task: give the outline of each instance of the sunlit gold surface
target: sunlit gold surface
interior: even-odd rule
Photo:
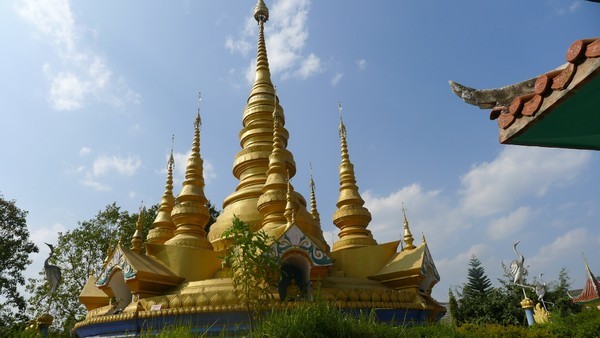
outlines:
[[[221,266],[223,251],[231,244],[221,236],[231,226],[234,216],[249,224],[254,232],[262,228],[273,237],[273,248],[282,263],[303,262],[304,274],[312,284],[313,294],[342,308],[355,309],[375,308],[428,310],[432,321],[444,308],[429,296],[439,277],[423,235],[423,243],[416,246],[404,215],[404,248],[397,252],[400,241],[378,244],[368,229],[371,215],[359,193],[353,166],[349,158],[346,129],[340,118],[341,163],[339,169],[340,193],[332,223],[339,228],[339,240],[335,242],[332,252],[324,239],[316,204],[315,187],[311,173],[310,186],[310,212],[303,196],[294,189],[290,181],[297,171],[292,153],[287,148],[290,135],[286,129],[284,109],[279,103],[271,78],[264,35],[264,25],[269,15],[266,5],[259,0],[254,15],[259,25],[256,75],[242,118],[243,127],[239,134],[241,150],[236,154],[233,165],[233,176],[239,180],[236,190],[224,200],[222,213],[206,235],[205,229],[209,216],[204,193],[203,163],[200,153],[200,113],[196,119],[191,154],[187,163],[185,180],[177,200],[173,196],[173,157],[171,151],[165,188],[157,215],[145,244],[146,252],[142,251],[141,229],[137,226],[130,250],[120,243],[109,253],[100,277],[90,277],[80,295],[80,301],[89,309],[85,320],[77,324],[75,328],[97,323],[107,323],[131,319],[214,312],[224,313],[246,309],[241,295],[234,289],[229,268]],[[272,285],[274,300],[265,306],[264,310],[298,307],[302,302],[281,302],[276,285]],[[131,297],[120,307],[116,297],[130,291]],[[295,285],[289,291],[299,293]]]

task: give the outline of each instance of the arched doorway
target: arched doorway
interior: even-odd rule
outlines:
[[[297,253],[291,253],[282,260],[281,269],[281,277],[278,288],[280,300],[296,300],[297,298],[306,299],[312,299],[310,280],[310,276],[311,264],[304,255]],[[294,284],[297,288],[295,294],[290,294],[291,288]]]

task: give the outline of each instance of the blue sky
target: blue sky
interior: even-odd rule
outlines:
[[[448,288],[465,282],[469,256],[478,255],[492,280],[501,275],[500,263],[513,260],[512,243],[518,239],[532,276],[543,272],[547,280],[555,280],[561,267],[568,267],[577,288],[583,285],[585,274],[580,252],[585,252],[593,272],[600,273],[599,179],[600,158],[597,152],[499,145],[497,123],[488,119],[488,111],[467,105],[449,91],[448,79],[476,88],[500,87],[539,75],[564,63],[566,50],[577,39],[595,37],[600,31],[600,4],[578,1],[455,1],[451,2],[401,1],[364,2],[291,0],[266,2],[272,13],[265,29],[272,77],[286,115],[286,128],[291,132],[288,148],[294,154],[298,172],[292,183],[307,198],[311,162],[325,238],[330,242],[337,232],[331,221],[338,195],[338,167],[340,160],[337,101],[342,101],[350,153],[362,196],[374,217],[369,227],[379,242],[397,240],[402,232],[402,202],[418,244],[424,232],[442,279],[433,294],[439,300],[447,300]],[[33,240],[41,247],[27,275],[35,276],[48,252],[42,241],[56,241],[56,232],[69,230],[113,202],[134,213],[143,199],[145,205],[158,203],[164,190],[166,162],[174,133],[177,172],[175,194],[179,192],[187,152],[191,147],[198,91],[202,91],[201,153],[205,161],[206,196],[218,206],[238,185],[230,170],[239,145],[242,111],[250,90],[249,79],[256,53],[257,28],[251,14],[255,1],[23,1],[1,2],[0,125],[0,193],[30,213],[27,219]]]

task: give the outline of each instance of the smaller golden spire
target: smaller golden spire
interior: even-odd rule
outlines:
[[[350,160],[348,149],[347,140],[346,129],[341,116],[342,110],[342,105],[338,101],[338,108],[340,115],[340,120],[339,133],[341,144],[341,163],[339,167],[340,177],[340,194],[336,204],[337,208],[333,216],[333,224],[341,230],[338,235],[340,239],[334,243],[333,251],[344,249],[377,244],[372,235],[371,231],[367,229],[368,225],[371,220],[371,214],[364,205],[364,201],[360,195],[354,171],[354,167]]]
[[[410,250],[416,248],[413,244],[414,240],[409,228],[409,224],[407,220],[406,213],[406,208],[405,210],[403,203],[402,205],[402,209],[404,220],[404,241],[406,245],[405,248],[406,249]]]
[[[149,232],[147,238],[147,242],[153,244],[162,244],[173,237],[175,226],[171,217],[171,213],[175,203],[175,199],[173,195],[173,181],[174,159],[173,153],[174,145],[174,135],[172,135],[172,145],[170,154],[167,165],[167,178],[165,187],[165,191],[161,199],[161,202],[155,219],[153,223],[152,228]]]
[[[171,216],[176,227],[173,238],[165,242],[165,245],[185,246],[189,247],[207,249],[212,249],[212,245],[208,241],[206,237],[205,227],[210,217],[208,207],[206,206],[207,200],[204,193],[203,162],[200,152],[200,129],[201,123],[200,112],[201,94],[199,91],[198,98],[198,109],[194,124],[194,136],[192,144],[192,152],[188,159],[186,169],[185,180],[182,185],[182,189],[177,198],[176,203],[171,213]]]
[[[131,250],[136,252],[140,254],[142,250],[141,250],[143,242],[142,235],[142,224],[143,204],[143,200],[140,205],[138,219],[136,225],[136,229],[133,236],[132,235],[131,244]]]
[[[316,222],[320,224],[320,214],[318,213],[316,199],[315,188],[315,184],[313,179],[312,168],[312,163],[309,163],[310,169],[310,180],[311,200],[311,210],[310,212]]]
[[[284,214],[285,217],[287,221],[287,225],[290,226],[296,223],[295,216],[295,208],[293,202],[292,202],[290,177],[289,170],[287,172],[287,181],[286,202],[286,208]]]
[[[422,243],[425,244],[426,244],[426,239],[424,234],[422,231]]]

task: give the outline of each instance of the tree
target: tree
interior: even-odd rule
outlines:
[[[233,284],[236,289],[241,290],[244,298],[245,305],[250,317],[250,325],[252,325],[251,311],[258,312],[261,308],[263,302],[273,299],[272,290],[273,279],[279,269],[278,259],[271,246],[272,238],[261,230],[255,232],[251,230],[249,225],[235,217],[233,221],[233,226],[223,233],[223,237],[231,240],[231,244],[228,248],[223,259],[225,265],[231,268]]]
[[[90,274],[98,275],[109,250],[115,247],[119,238],[125,245],[129,243],[134,232],[139,214],[135,213],[129,214],[114,203],[102,210],[92,219],[78,223],[77,227],[64,233],[59,233],[58,240],[51,263],[60,267],[62,271],[62,282],[54,294],[50,298],[49,288],[41,271],[40,278],[30,279],[27,289],[31,294],[28,311],[33,316],[37,316],[44,312],[48,312],[55,317],[53,327],[67,334],[76,322],[84,319],[86,310],[79,302],[78,297]],[[154,205],[142,213],[142,234],[145,238],[156,216],[158,205]]]
[[[571,280],[568,274],[568,271],[566,267],[562,267],[559,273],[559,278],[557,282],[550,282],[547,287],[547,291],[544,297],[545,302],[549,304],[548,309],[555,315],[565,316],[581,312],[582,306],[579,304],[572,302],[567,293],[571,286]]]
[[[0,242],[2,246],[0,254],[0,336],[7,330],[11,328],[17,321],[22,321],[27,319],[22,314],[26,307],[26,301],[19,291],[17,286],[23,286],[25,282],[23,272],[30,263],[29,254],[38,252],[37,246],[29,240],[29,232],[27,228],[26,219],[27,212],[17,207],[15,200],[6,200],[0,193]]]
[[[490,291],[492,284],[488,277],[485,275],[485,271],[481,264],[480,260],[474,255],[470,259],[469,265],[470,267],[468,271],[468,280],[467,284],[463,288],[463,296],[468,297],[484,297]]]

